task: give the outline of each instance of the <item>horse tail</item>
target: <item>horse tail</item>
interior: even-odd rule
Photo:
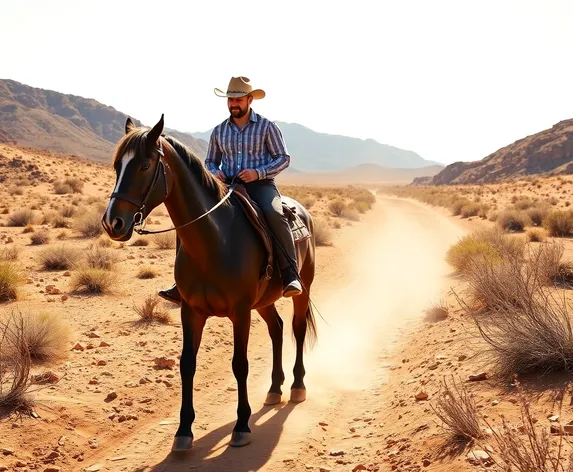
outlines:
[[[307,348],[312,349],[316,343],[318,339],[316,320],[314,314],[311,303],[310,302],[306,312],[307,329],[307,333],[305,341]]]

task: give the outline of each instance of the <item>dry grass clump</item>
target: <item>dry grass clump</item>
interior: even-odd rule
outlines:
[[[5,302],[15,300],[18,298],[18,288],[23,282],[23,277],[21,271],[11,262],[0,262],[0,302]]]
[[[62,244],[57,246],[46,248],[39,254],[38,259],[43,270],[67,270],[75,268],[78,264],[83,255],[82,250]]]
[[[72,221],[71,219],[58,214],[58,215],[54,216],[54,217],[51,222],[54,228],[71,228],[72,226]]]
[[[24,227],[28,225],[38,224],[41,220],[41,215],[37,212],[33,210],[25,208],[27,209],[16,210],[8,217],[7,226],[16,227]]]
[[[341,199],[337,199],[332,201],[328,204],[328,209],[332,215],[338,217],[342,217],[344,212],[346,208],[346,204]]]
[[[59,195],[63,194],[76,193],[82,193],[83,191],[84,182],[77,178],[67,178],[62,181],[58,181],[54,183],[54,192]]]
[[[74,291],[79,293],[100,294],[108,293],[116,282],[117,278],[115,273],[105,269],[89,268],[82,268],[73,277],[71,281],[71,285]]]
[[[453,202],[450,207],[450,210],[453,216],[457,216],[461,215],[462,208],[467,205],[471,204],[472,202],[466,198],[459,198],[454,201]]]
[[[481,203],[472,202],[463,206],[460,211],[461,218],[465,218],[477,216],[479,212],[481,207]]]
[[[131,246],[140,247],[145,247],[149,245],[149,239],[148,239],[140,237],[136,239],[135,239],[131,245]]]
[[[171,321],[169,314],[166,312],[161,311],[157,309],[158,304],[160,303],[160,299],[155,295],[151,295],[146,298],[141,306],[134,306],[133,308],[136,313],[140,316],[140,322],[144,323],[149,324],[156,322],[166,324]]]
[[[59,213],[62,217],[69,218],[74,217],[77,211],[77,208],[72,205],[67,205],[60,208]]]
[[[52,362],[66,357],[67,351],[67,346],[70,340],[70,330],[68,325],[61,316],[47,312],[30,312],[22,318],[24,322],[24,328],[23,335],[28,348],[29,354],[32,361],[45,362]]]
[[[112,270],[113,266],[114,266],[118,259],[116,253],[109,249],[98,246],[92,246],[86,253],[86,258],[87,266],[90,268],[108,270]]]
[[[502,416],[502,424],[500,429],[488,425],[492,433],[496,448],[503,463],[503,470],[522,472],[573,472],[573,455],[569,452],[569,461],[564,457],[563,445],[564,439],[562,434],[555,442],[558,444],[552,444],[552,439],[546,426],[540,424],[531,412],[529,400],[520,391],[521,421],[522,427],[518,429]],[[564,467],[567,461],[569,466]]]
[[[513,210],[509,209],[501,212],[498,216],[497,223],[500,227],[506,231],[515,232],[524,230],[525,226],[530,225],[531,221],[528,215],[523,211],[517,210]]]
[[[167,232],[163,233],[155,234],[152,237],[153,243],[160,249],[171,249],[175,248],[176,244],[176,237],[174,232]]]
[[[73,189],[68,185],[61,181],[58,181],[53,184],[54,189],[54,193],[58,195],[62,195],[66,194],[73,193]]]
[[[30,384],[30,376],[31,360],[24,334],[24,321],[21,315],[13,314],[0,318],[0,408],[10,411],[17,411],[30,414],[32,410],[32,403],[26,394]]]
[[[375,195],[367,189],[353,189],[349,192],[348,197],[352,199],[353,203],[357,210],[363,213],[367,210],[371,209],[372,205],[375,203],[376,199]],[[359,210],[362,208],[364,211]]]
[[[103,248],[110,248],[114,246],[114,243],[107,235],[103,234],[97,239],[96,244],[99,246]]]
[[[360,217],[359,213],[355,208],[351,207],[347,207],[343,212],[342,216],[346,219],[353,221],[359,221]]]
[[[462,383],[458,384],[452,376],[452,385],[450,386],[444,378],[440,385],[440,392],[435,406],[432,405],[432,409],[442,422],[446,431],[452,440],[456,442],[466,442],[484,437],[480,424],[477,407],[475,402]]]
[[[332,231],[328,224],[327,220],[319,219],[314,219],[314,232],[315,242],[317,246],[332,246]]]
[[[142,266],[141,268],[140,266],[137,276],[137,278],[142,279],[152,279],[159,275],[158,271],[154,268],[151,266]]]
[[[532,250],[528,262],[531,265],[535,268],[535,274],[539,279],[539,283],[548,285],[555,284],[565,284],[573,281],[573,264],[568,261],[562,261],[565,249],[562,243],[558,242],[551,242],[540,245],[537,249]]]
[[[50,239],[50,235],[48,231],[46,230],[41,230],[39,231],[34,233],[30,236],[31,244],[34,245],[41,245],[49,243]]]
[[[442,321],[448,318],[449,314],[449,310],[447,305],[442,301],[439,303],[435,303],[430,306],[425,312],[426,313],[425,320],[431,322],[435,322]]]
[[[101,213],[95,212],[97,211],[90,210],[75,219],[73,224],[73,228],[77,231],[81,233],[85,237],[96,237],[103,233],[103,227],[101,223]]]
[[[548,234],[546,230],[542,228],[529,228],[526,233],[527,240],[530,242],[542,242],[546,241],[547,237]]]
[[[316,202],[316,199],[312,196],[310,195],[308,195],[301,198],[300,202],[306,209],[310,209]]]
[[[549,232],[550,236],[557,237],[565,237],[573,235],[573,210],[561,211],[556,210],[549,213],[544,221],[544,225]]]
[[[19,255],[19,248],[16,246],[7,246],[0,250],[0,262],[12,261],[16,261],[18,259]]]
[[[534,206],[535,204],[530,198],[526,197],[521,197],[516,200],[513,205],[516,210],[526,210]]]
[[[545,219],[548,213],[549,209],[547,205],[538,205],[528,209],[526,212],[532,222],[533,226],[542,226]]]
[[[34,232],[35,230],[32,224],[27,224],[22,231],[23,234],[26,234]]]

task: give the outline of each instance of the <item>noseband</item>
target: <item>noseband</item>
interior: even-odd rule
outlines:
[[[144,211],[149,198],[155,186],[163,175],[163,182],[165,190],[165,200],[169,194],[168,181],[166,176],[169,166],[164,160],[164,153],[161,138],[159,140],[159,146],[157,150],[159,157],[158,163],[155,168],[154,175],[150,185],[146,192],[144,198],[139,201],[124,193],[114,192],[110,195],[110,199],[115,198],[129,202],[136,206],[138,210],[134,215],[134,231],[141,235],[150,234],[157,234],[179,229],[192,224],[211,213],[226,201],[230,197],[239,181],[237,177],[234,178],[230,186],[226,195],[212,208],[193,220],[180,226],[157,231],[151,231],[145,230],[145,224]]]

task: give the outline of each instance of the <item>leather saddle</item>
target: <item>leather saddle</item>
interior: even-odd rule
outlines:
[[[244,186],[240,184],[235,187],[234,194],[236,196],[252,225],[261,237],[266,248],[268,257],[267,266],[267,275],[270,268],[273,267],[274,258],[273,245],[273,237],[260,208],[249,196]],[[293,236],[295,243],[303,241],[310,238],[310,232],[302,219],[296,212],[296,208],[287,204],[283,198],[282,202],[283,208],[283,212],[287,217]]]

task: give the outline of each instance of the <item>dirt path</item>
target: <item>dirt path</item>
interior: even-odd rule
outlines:
[[[166,409],[164,421],[142,424],[123,440],[99,451],[84,467],[95,462],[102,464],[102,470],[177,471],[246,471],[351,470],[372,456],[365,442],[384,421],[377,417],[383,399],[379,396],[392,359],[393,347],[403,333],[416,328],[423,310],[438,299],[448,267],[443,263],[445,250],[462,234],[462,230],[445,217],[418,203],[381,196],[374,208],[365,218],[365,230],[358,234],[347,231],[339,238],[331,256],[319,272],[330,274],[327,281],[318,279],[314,288],[314,299],[327,323],[319,317],[319,341],[315,349],[306,355],[308,401],[297,406],[286,402],[276,407],[262,407],[263,400],[270,383],[270,342],[264,324],[257,320],[253,325],[250,348],[249,396],[253,413],[251,420],[253,443],[245,448],[233,449],[227,445],[236,417],[236,401],[235,380],[232,374],[230,345],[206,366],[200,353],[196,384],[201,386],[194,397],[197,419],[194,427],[195,439],[193,450],[181,455],[168,454],[178,419],[178,389],[176,395],[177,407]],[[287,376],[283,399],[287,399],[294,359],[293,346],[288,329],[285,335],[284,365]],[[290,304],[285,302],[279,307],[286,325],[290,325]],[[360,430],[361,423],[370,426],[370,432],[364,436]],[[330,455],[335,450],[344,450],[344,456]],[[207,330],[208,336],[218,336],[214,330]]]

